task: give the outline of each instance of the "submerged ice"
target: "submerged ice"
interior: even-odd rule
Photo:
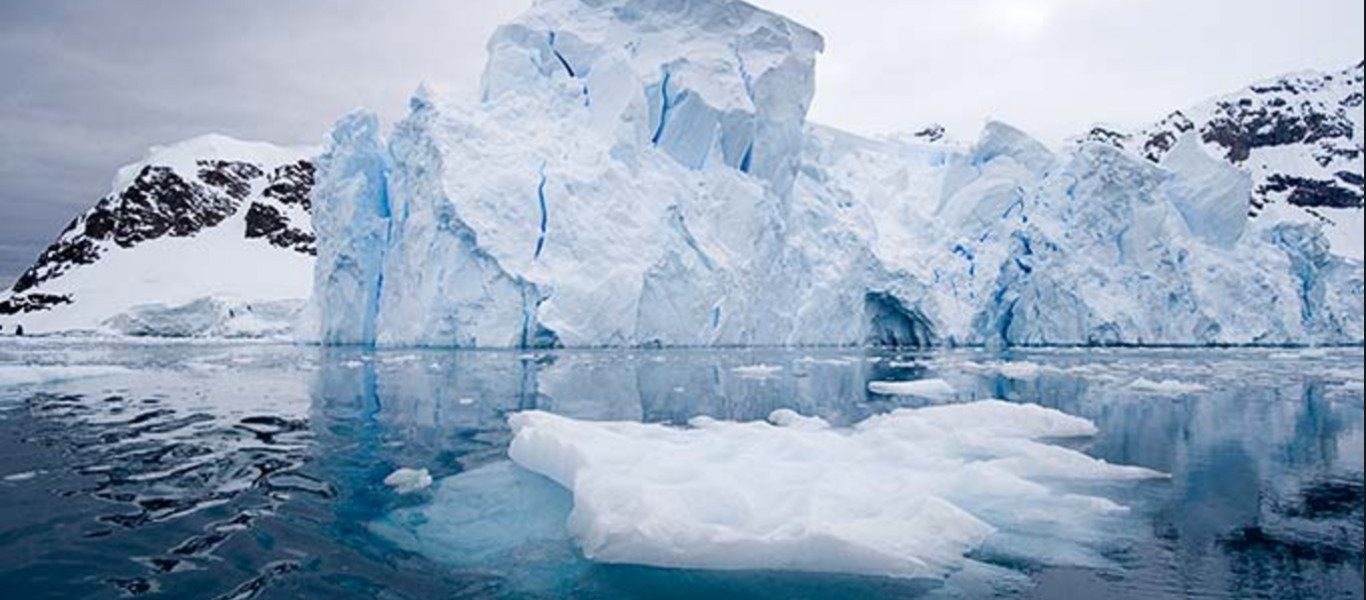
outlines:
[[[1098,528],[1121,526],[1128,509],[1104,498],[1078,491],[1078,484],[1160,478],[1163,474],[1137,467],[1113,465],[1043,440],[1095,435],[1089,421],[1037,406],[987,401],[968,404],[894,411],[844,429],[786,410],[775,411],[769,422],[730,423],[698,416],[685,428],[629,422],[588,422],[536,411],[514,414],[509,420],[515,435],[508,453],[518,465],[545,476],[573,493],[566,529],[587,559],[600,562],[715,570],[770,569],[940,579],[964,568],[973,552],[1084,566],[1104,565]]]
[[[359,113],[341,120],[319,165],[314,217],[319,239],[310,337],[329,343],[479,347],[796,345],[1354,343],[1363,340],[1362,264],[1332,249],[1319,224],[1248,220],[1249,175],[1212,155],[1194,138],[1181,139],[1159,164],[1101,142],[1084,141],[1055,150],[1004,124],[990,123],[971,147],[897,139],[871,140],[806,123],[821,37],[788,19],[735,0],[542,0],[491,38],[481,96],[471,103],[446,99],[423,88],[411,100],[411,113],[384,141],[373,118]]]

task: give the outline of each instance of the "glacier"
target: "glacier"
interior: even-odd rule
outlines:
[[[314,216],[320,250],[306,338],[327,343],[397,346],[552,348],[564,346],[878,345],[1229,344],[1359,343],[1363,338],[1363,264],[1330,247],[1321,224],[1248,218],[1252,179],[1187,134],[1156,163],[1121,147],[1085,139],[1054,150],[1007,124],[990,122],[972,145],[908,138],[867,139],[804,121],[814,93],[814,65],[824,43],[818,33],[777,15],[734,0],[544,0],[493,35],[479,99],[461,100],[420,88],[410,101],[411,113],[383,140],[372,115],[352,114],[339,122],[320,164]]]

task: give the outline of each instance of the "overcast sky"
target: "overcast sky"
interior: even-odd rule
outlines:
[[[473,94],[484,63],[484,42],[495,26],[525,9],[530,0],[235,0],[228,2],[173,0],[0,0],[0,280],[20,273],[73,216],[105,194],[116,168],[139,159],[149,147],[212,131],[285,144],[318,144],[333,119],[357,105],[376,109],[389,123],[402,117],[409,93],[425,79],[458,94]],[[971,139],[986,118],[1003,119],[1054,143],[1097,122],[1141,125],[1172,110],[1268,76],[1304,69],[1342,69],[1363,60],[1362,0],[763,0],[756,3],[789,16],[825,34],[828,50],[820,60],[813,120],[867,134],[915,129],[939,121],[960,137]]]

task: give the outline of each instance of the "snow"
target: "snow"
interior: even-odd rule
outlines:
[[[392,488],[399,494],[409,494],[427,489],[432,485],[433,479],[429,471],[425,469],[399,468],[383,479],[384,484]]]
[[[1183,382],[1178,380],[1167,379],[1156,381],[1145,378],[1139,378],[1130,383],[1128,387],[1134,390],[1159,394],[1179,395],[1207,391],[1207,387],[1200,384]]]
[[[877,394],[921,397],[931,399],[945,399],[952,398],[956,392],[952,385],[942,379],[924,379],[912,381],[873,381],[868,384],[869,391]]]
[[[1050,547],[1048,555],[1099,558],[1080,530],[1125,515],[1125,507],[1071,488],[1079,482],[1126,481],[1164,477],[1147,469],[1109,464],[1041,439],[1095,435],[1090,422],[1039,406],[991,401],[899,411],[871,418],[848,429],[834,429],[822,421],[779,410],[766,422],[736,423],[696,417],[686,429],[630,422],[589,422],[533,411],[509,417],[515,435],[508,454],[518,465],[545,476],[573,493],[573,506],[566,527],[586,557],[596,562],[720,570],[759,569],[829,572],[913,578],[943,578],[965,566],[969,552],[1008,538],[1017,547]]]
[[[210,133],[163,146],[152,146],[143,160],[119,168],[111,184],[111,192],[117,193],[128,187],[145,166],[168,166],[177,173],[190,174],[197,172],[199,160],[216,160],[245,162],[272,167],[295,162],[306,157],[316,155],[317,148],[306,146],[287,147],[264,142],[246,141],[215,133]]]
[[[128,368],[111,365],[0,365],[0,387],[14,387],[45,383],[120,375],[130,373]]]

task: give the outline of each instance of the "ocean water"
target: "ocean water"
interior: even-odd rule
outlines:
[[[947,350],[916,354],[855,349],[499,352],[373,351],[253,344],[125,343],[11,339],[0,342],[0,587],[6,598],[942,598],[1361,598],[1363,594],[1363,349],[1071,349],[1024,351]],[[1038,404],[1095,421],[1100,435],[1070,444],[1097,458],[1169,472],[1172,478],[1107,489],[1106,496],[1132,508],[1133,533],[1106,547],[1104,564],[1080,566],[975,555],[973,569],[942,582],[783,572],[707,572],[596,564],[584,560],[561,527],[572,503],[567,493],[507,462],[508,413],[535,408],[582,419],[683,423],[697,415],[755,421],[782,407],[845,425],[897,408],[926,406],[932,401],[868,393],[868,382],[944,378],[958,391],[951,402],[993,398]],[[438,483],[427,491],[400,495],[382,482],[397,467],[427,468]],[[433,506],[452,506],[442,514],[457,525],[429,522]]]

